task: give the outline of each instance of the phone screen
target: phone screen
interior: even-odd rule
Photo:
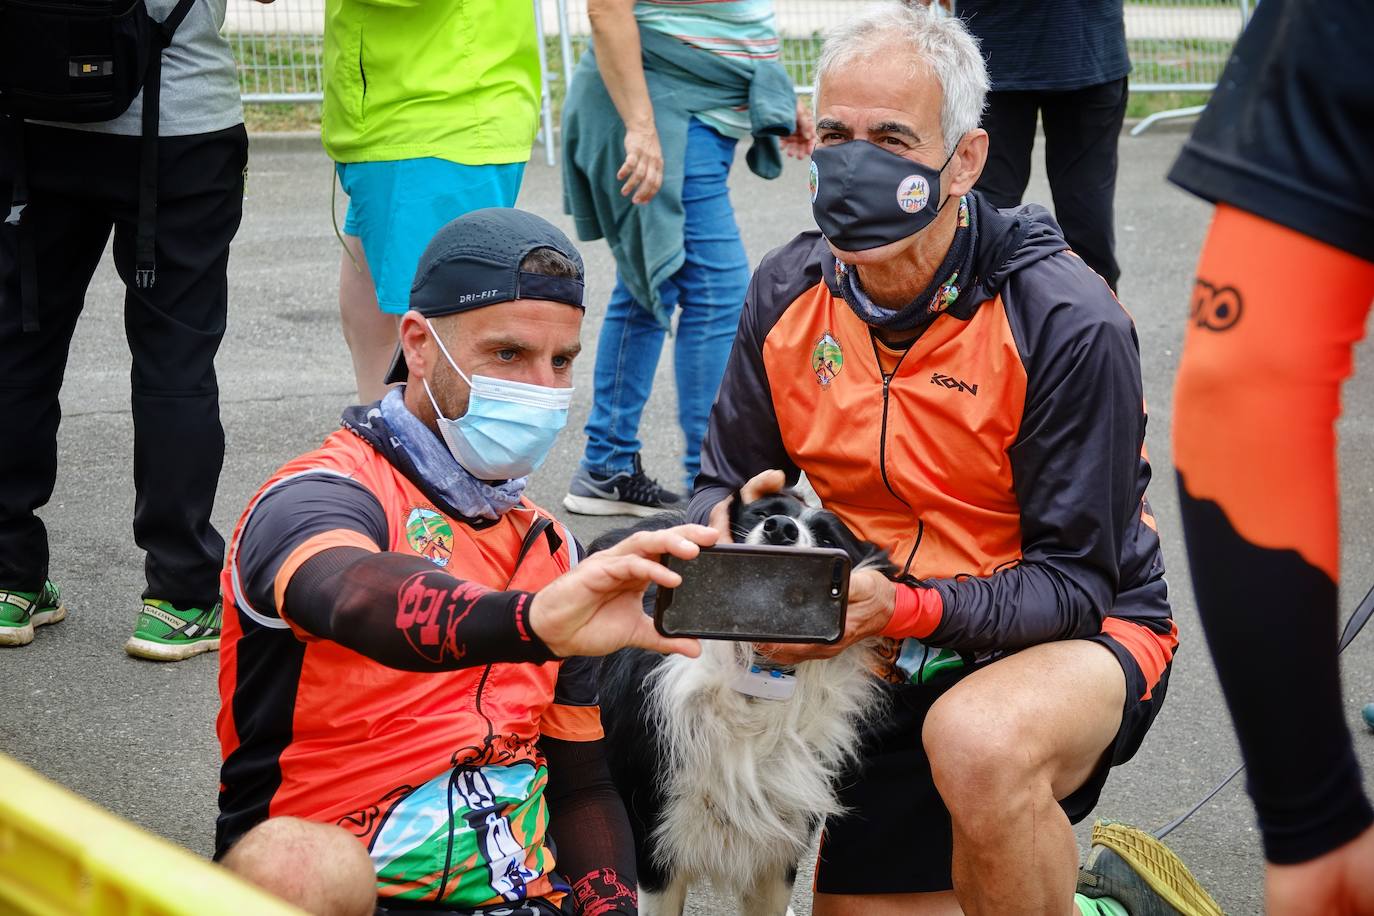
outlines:
[[[829,548],[803,548],[726,544],[704,549],[690,562],[667,556],[663,562],[683,576],[683,582],[677,589],[660,589],[655,608],[655,624],[663,635],[752,641],[834,643],[843,635],[851,559],[843,551]]]

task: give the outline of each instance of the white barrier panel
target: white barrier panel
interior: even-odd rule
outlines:
[[[1124,5],[1126,35],[1133,68],[1129,86],[1136,92],[1211,92],[1248,17],[1251,6],[1250,0],[1137,0]],[[279,0],[267,6],[251,0],[228,0],[225,31],[236,56],[245,103],[289,102],[319,102],[322,98],[322,40],[325,0]],[[541,136],[550,136],[574,62],[586,47],[591,32],[585,0],[528,0],[535,3],[540,31],[545,98],[541,114]],[[783,38],[782,62],[801,91],[810,91],[814,63],[826,31],[855,10],[861,0],[775,0],[778,29]],[[553,162],[552,149],[545,143],[548,162]]]

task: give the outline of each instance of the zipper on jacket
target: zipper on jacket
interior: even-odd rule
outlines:
[[[883,383],[883,405],[880,438],[880,473],[885,486],[891,495],[907,508],[912,509],[909,503],[896,493],[889,480],[886,468],[886,446],[889,406],[889,395],[890,383],[911,349],[904,350],[892,372],[884,372],[876,339],[870,331],[870,339]],[[903,575],[908,574],[916,551],[919,547],[923,537],[924,521],[918,517],[918,529],[915,541],[903,567]]]
[[[358,68],[360,79],[363,101],[365,102],[368,87],[367,80],[363,58],[363,49],[360,35],[358,55]]]
[[[886,445],[889,405],[889,391],[890,383],[909,351],[904,351],[898,359],[897,363],[892,372],[884,372],[876,339],[870,331],[870,339],[874,354],[883,382],[883,405],[880,435],[880,473],[885,486],[891,495],[909,509],[913,508],[903,499],[898,495],[892,487],[888,478],[886,468]]]

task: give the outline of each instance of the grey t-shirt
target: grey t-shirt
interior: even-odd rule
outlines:
[[[181,136],[214,132],[242,123],[243,115],[234,61],[228,42],[220,32],[225,18],[227,0],[195,0],[163,56],[159,136]],[[111,121],[60,126],[121,135],[137,136],[142,134],[142,92],[126,112]],[[165,20],[178,0],[145,0],[150,16],[159,21]]]

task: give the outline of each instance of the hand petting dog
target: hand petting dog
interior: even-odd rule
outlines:
[[[780,665],[791,665],[802,661],[834,657],[861,640],[879,635],[891,619],[895,608],[896,585],[881,572],[875,569],[859,569],[850,575],[845,631],[841,640],[833,644],[756,644],[755,649],[759,654]]]
[[[878,635],[890,621],[895,609],[896,585],[877,569],[858,569],[850,575],[845,633],[839,642],[832,644],[757,644],[754,650],[777,664],[789,665],[808,660],[834,657],[861,640]],[[738,499],[747,504],[784,489],[786,483],[784,471],[771,469],[755,475],[741,487]],[[711,527],[719,534],[719,543],[733,543],[730,528],[730,505],[736,497],[732,496],[712,507],[709,518]]]

